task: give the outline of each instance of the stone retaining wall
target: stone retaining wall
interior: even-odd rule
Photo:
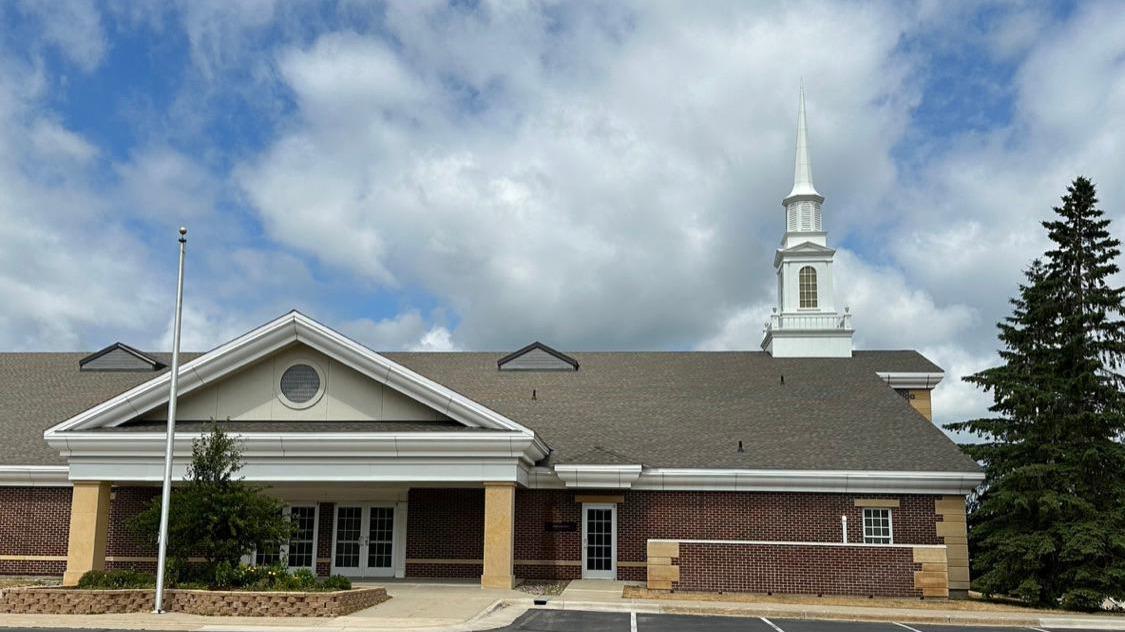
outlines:
[[[712,592],[777,593],[901,597],[930,597],[945,598],[949,596],[949,577],[945,546],[928,545],[881,545],[735,541],[649,540],[647,547],[648,560],[647,583],[649,589]]]
[[[165,610],[193,614],[219,616],[324,617],[342,616],[381,603],[389,598],[383,588],[364,588],[346,591],[326,592],[255,592],[190,590],[170,589],[165,592]],[[93,614],[147,612],[152,610],[155,598],[153,589],[99,590],[86,590],[50,587],[46,588],[17,588],[0,591],[0,613],[25,614]]]

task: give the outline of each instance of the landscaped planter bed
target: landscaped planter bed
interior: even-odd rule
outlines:
[[[166,610],[201,615],[224,616],[319,617],[333,617],[349,614],[383,602],[389,598],[383,588],[364,588],[359,589],[325,592],[282,592],[220,591],[169,589],[165,591],[164,604]],[[0,591],[0,613],[21,614],[94,614],[148,612],[152,610],[155,598],[153,589],[91,590],[69,588],[46,587],[42,588],[17,588]]]

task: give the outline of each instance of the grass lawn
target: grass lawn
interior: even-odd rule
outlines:
[[[61,584],[61,580],[54,578],[49,578],[33,577],[29,578],[11,577],[0,577],[0,589],[8,588],[34,586],[48,586]]]

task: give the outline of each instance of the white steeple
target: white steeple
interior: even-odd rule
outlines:
[[[794,179],[793,189],[783,201],[786,212],[786,230],[774,261],[778,279],[778,304],[766,325],[762,348],[775,357],[850,357],[852,353],[852,331],[849,313],[840,314],[835,310],[832,265],[835,251],[827,246],[827,235],[822,226],[822,204],[825,198],[817,192],[813,184],[808,138],[804,88],[802,84],[799,104]]]
[[[821,206],[825,198],[818,193],[813,184],[806,115],[804,86],[800,89],[793,188],[783,201],[786,212],[786,232],[820,232],[822,228],[822,215]]]

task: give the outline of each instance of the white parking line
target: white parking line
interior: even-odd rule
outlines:
[[[1030,627],[1029,629],[1038,632],[1048,632],[1048,631],[1043,629],[1034,627]]]
[[[922,632],[922,631],[915,628],[902,623],[897,622],[893,622],[894,624],[911,631],[912,632]]]
[[[630,611],[630,632],[637,632],[638,628],[637,623],[637,613],[634,611]]]
[[[772,628],[777,632],[784,632],[784,630],[765,617],[760,617],[760,619]]]

